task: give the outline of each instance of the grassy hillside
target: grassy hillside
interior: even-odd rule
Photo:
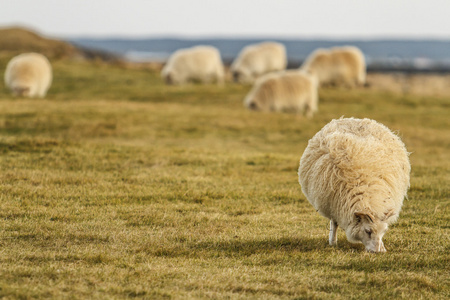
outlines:
[[[0,298],[146,298],[181,299],[192,298],[315,299],[372,299],[377,298],[446,299],[450,297],[449,269],[450,133],[450,97],[429,97],[397,94],[363,89],[353,90],[329,89],[320,91],[319,113],[310,121],[298,115],[255,113],[244,109],[241,101],[250,87],[228,84],[222,87],[193,85],[182,87],[164,86],[156,71],[126,69],[112,66],[56,61],[54,65],[54,83],[46,100],[12,98],[0,83]],[[342,115],[376,119],[399,133],[411,154],[412,172],[411,189],[398,222],[385,235],[386,254],[366,254],[363,246],[347,243],[343,231],[339,231],[337,249],[327,245],[328,222],[315,211],[305,198],[297,181],[298,162],[309,139],[329,121]],[[0,59],[0,70],[4,70],[8,58]]]
[[[70,44],[59,40],[50,39],[42,36],[35,32],[21,27],[7,27],[5,28],[0,28],[0,48],[2,52],[8,51],[13,53],[30,52],[39,52],[51,58],[62,58],[66,57],[81,56],[81,51]]]
[[[26,52],[37,52],[42,54],[51,59],[91,60],[102,61],[118,64],[123,64],[120,58],[113,54],[108,52],[80,47],[76,47],[69,43],[61,40],[51,39],[41,35],[29,29],[20,27],[0,27],[0,56],[4,56],[5,52],[8,56],[12,56]]]

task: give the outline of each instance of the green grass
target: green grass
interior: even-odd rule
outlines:
[[[47,298],[134,298],[177,299],[195,298],[306,299],[448,299],[450,295],[449,269],[450,131],[450,97],[429,97],[391,94],[379,91],[329,89],[320,91],[319,113],[311,120],[293,114],[257,113],[245,110],[241,101],[250,87],[228,84],[222,87],[194,85],[181,87],[165,86],[155,71],[123,69],[119,67],[62,61],[55,61],[54,66],[54,83],[46,100],[12,98],[0,82],[0,298],[14,299]],[[328,221],[315,212],[302,193],[297,180],[298,162],[309,139],[329,121],[342,115],[376,119],[399,133],[411,154],[412,171],[411,188],[398,222],[385,235],[386,254],[366,254],[363,246],[348,243],[343,232],[339,231],[337,249],[327,245]],[[4,58],[0,63],[0,71],[7,64]]]

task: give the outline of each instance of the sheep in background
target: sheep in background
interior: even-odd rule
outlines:
[[[307,72],[317,76],[320,86],[329,85],[343,85],[348,87],[352,87],[365,84],[366,80],[366,67],[364,55],[358,48],[351,46],[345,46],[343,47],[333,47],[329,49],[318,49],[308,56],[308,57],[302,65],[301,68]]]
[[[267,74],[257,80],[253,87],[244,100],[244,104],[248,109],[263,111],[286,111],[303,112],[309,119],[318,109],[318,101],[317,82],[315,78],[304,72],[298,71],[284,71]]]
[[[211,46],[197,46],[192,48],[180,49],[174,52],[170,57],[162,70],[161,75],[167,84],[183,84],[191,82],[213,83],[211,82],[223,83],[224,79],[224,69],[219,51],[215,48]]]
[[[12,58],[8,63],[5,72],[5,84],[12,92],[14,96],[27,97],[45,97],[46,94],[51,85],[52,79],[52,68],[50,63],[45,56],[37,53],[24,53]]]
[[[333,120],[325,126],[310,140],[301,158],[298,174],[302,190],[308,200],[320,214],[330,219],[330,230],[329,241],[330,245],[337,245],[337,230],[338,226],[344,229],[348,240],[353,243],[362,242],[369,252],[386,252],[382,239],[390,224],[396,222],[409,186],[411,168],[407,151],[401,139],[385,126],[369,119],[342,118],[337,120]]]
[[[286,49],[284,45],[276,42],[266,42],[258,44],[250,45],[243,48],[236,59],[233,62],[230,69],[235,82],[246,83],[252,83],[260,76],[267,73],[275,71],[280,71],[286,69],[287,65]]]

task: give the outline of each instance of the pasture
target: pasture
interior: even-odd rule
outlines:
[[[0,82],[0,298],[12,299],[53,298],[110,298],[185,299],[189,298],[238,299],[370,299],[378,298],[445,299],[450,298],[450,96],[424,96],[389,92],[371,89],[324,89],[320,90],[319,111],[311,120],[293,114],[252,112],[244,109],[242,101],[250,87],[228,83],[223,86],[207,85],[165,86],[155,70],[60,60],[53,62],[54,81],[45,100],[12,98]],[[309,139],[330,120],[343,116],[375,119],[399,133],[411,154],[411,187],[398,222],[385,234],[384,243],[388,252],[384,254],[367,254],[362,246],[348,243],[343,231],[339,231],[337,248],[328,247],[328,221],[317,213],[302,194],[297,177],[298,162]],[[3,72],[8,59],[1,57],[0,68]]]

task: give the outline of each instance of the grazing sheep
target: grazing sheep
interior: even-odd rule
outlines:
[[[337,120],[333,120],[319,131],[309,142],[301,158],[298,174],[301,187],[308,200],[320,214],[330,219],[330,230],[329,241],[330,245],[337,245],[337,226],[343,227],[348,240],[353,243],[362,242],[369,252],[386,252],[382,239],[390,224],[396,222],[409,186],[410,172],[409,154],[400,138],[389,130],[386,126],[369,119],[342,118]]]
[[[302,65],[301,68],[308,72],[317,76],[320,86],[329,85],[341,85],[349,87],[352,87],[365,84],[366,78],[366,66],[363,53],[358,48],[351,46],[346,46],[344,47],[335,47],[328,49],[317,49],[310,55],[308,57]]]
[[[190,48],[178,50],[172,54],[162,70],[161,75],[167,84],[184,84],[190,82],[212,83],[211,82],[223,83],[224,79],[224,69],[219,51],[215,48],[211,46],[198,46]]]
[[[303,112],[309,119],[317,111],[318,102],[317,83],[315,78],[301,71],[281,71],[267,74],[257,80],[253,87],[244,100],[244,104],[248,109],[263,111],[286,111]]]
[[[251,83],[255,81],[258,76],[274,71],[280,71],[286,69],[287,63],[286,50],[283,44],[272,42],[266,42],[258,44],[250,45],[243,48],[237,58],[233,62],[230,68],[235,82],[246,83]]]
[[[52,68],[50,63],[46,57],[37,53],[23,53],[11,59],[7,65],[5,73],[5,84],[12,92],[14,96],[29,97],[44,97],[50,87],[52,80]]]

